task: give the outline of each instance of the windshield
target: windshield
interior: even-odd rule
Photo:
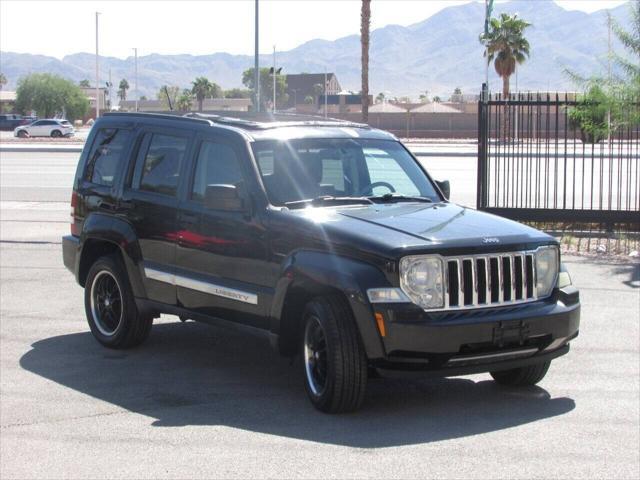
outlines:
[[[278,206],[322,197],[377,198],[423,197],[432,201],[441,200],[433,185],[408,152],[397,141],[360,139],[303,139],[284,141],[258,141],[253,144],[253,150],[270,202]]]

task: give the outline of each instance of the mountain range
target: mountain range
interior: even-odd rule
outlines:
[[[417,97],[422,92],[449,96],[455,87],[461,87],[464,93],[477,93],[484,79],[485,63],[478,37],[484,23],[484,1],[446,8],[423,21],[408,26],[390,25],[372,31],[370,47],[370,91],[375,94],[384,90],[388,95]],[[531,58],[523,65],[518,67],[518,90],[571,90],[575,87],[564,72],[567,68],[588,76],[605,71],[608,45],[606,12],[602,10],[589,14],[579,11],[568,11],[551,1],[528,0],[496,3],[494,17],[503,12],[516,13],[533,25],[525,32],[531,46]],[[140,93],[152,98],[163,83],[187,88],[196,76],[205,76],[226,88],[241,87],[242,71],[253,66],[253,56],[216,53],[209,55],[172,55],[152,54],[138,57],[138,77]],[[278,52],[277,59],[284,73],[335,71],[343,89],[358,91],[360,87],[360,35],[351,35],[333,41],[314,39],[288,51]],[[19,78],[32,72],[46,72],[58,74],[76,82],[86,78],[93,82],[95,67],[95,55],[88,53],[75,53],[59,59],[47,56],[2,51],[0,55],[0,68],[8,80],[7,90],[14,89]],[[110,70],[114,85],[126,77],[133,89],[134,59],[130,58],[100,57],[101,78],[106,81]],[[629,16],[626,4],[610,10],[612,16],[627,25]],[[500,90],[501,82],[490,67],[491,90]],[[272,59],[271,55],[260,55],[261,66],[270,66]],[[612,45],[619,52],[620,47],[614,37]]]

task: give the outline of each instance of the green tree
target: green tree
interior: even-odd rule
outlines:
[[[622,70],[622,75],[605,78],[601,76],[594,76],[587,79],[568,69],[564,71],[574,82],[583,87],[585,93],[580,96],[576,106],[568,109],[568,116],[573,126],[581,130],[583,140],[588,143],[597,142],[616,132],[621,127],[640,124],[640,111],[637,107],[637,103],[640,96],[640,1],[629,2],[630,16],[630,28],[627,32],[618,21],[609,16],[608,20],[614,33],[628,55],[612,54],[612,61]]]
[[[369,73],[369,48],[370,34],[371,12],[371,0],[362,0],[361,7],[361,27],[360,31],[361,35],[361,88],[362,110],[362,119],[364,123],[368,123],[369,95],[369,83],[368,79]]]
[[[197,77],[192,83],[192,87],[191,91],[195,96],[198,103],[199,111],[203,111],[203,102],[205,98],[218,98],[222,96],[222,90],[220,86],[204,77]]]
[[[629,2],[630,18],[630,31],[625,30],[619,22],[609,15],[609,20],[613,31],[623,47],[627,52],[629,56],[623,56],[616,53],[613,54],[613,60],[621,69],[625,74],[624,82],[636,88],[640,87],[640,1]],[[637,94],[640,91],[636,90]]]
[[[83,88],[90,88],[90,83],[88,79],[84,79],[79,82],[79,86]]]
[[[376,97],[376,99],[375,99],[377,103],[383,103],[385,99],[386,98],[384,93],[382,92],[380,92]]]
[[[8,83],[6,76],[5,77],[4,73],[0,72],[0,91],[2,90],[4,86]]]
[[[304,99],[304,103],[310,105],[314,103],[315,101],[314,97],[310,95],[307,95]]]
[[[433,97],[432,101],[436,103],[440,103],[442,101],[440,96],[437,96],[437,95]]]
[[[30,111],[35,110],[39,116],[46,118],[52,117],[56,114],[64,114],[70,120],[74,120],[83,116],[88,112],[89,102],[78,86],[72,82],[56,75],[44,73],[27,75],[19,80],[16,95],[16,109],[24,114]]]
[[[182,93],[178,98],[176,102],[176,106],[177,110],[182,111],[190,111],[192,106],[193,100],[193,95],[191,90],[187,89],[183,89]]]
[[[260,86],[261,110],[265,110],[265,105],[273,99],[273,78],[269,71],[269,68],[260,68]],[[286,93],[287,86],[286,75],[276,75],[276,101],[281,105],[287,102],[288,96]],[[254,68],[251,68],[244,71],[242,75],[242,83],[252,91],[252,99],[255,106],[254,72]]]
[[[165,110],[172,110],[177,109],[177,102],[181,92],[180,88],[178,86],[174,86],[162,85],[156,95],[157,99],[161,102],[161,104]]]
[[[489,24],[489,33],[480,35],[480,41],[486,46],[486,54],[488,63],[494,62],[494,66],[496,73],[503,79],[503,98],[509,99],[509,83],[510,77],[515,71],[517,64],[523,64],[530,54],[530,46],[528,41],[524,36],[524,31],[531,25],[527,22],[518,18],[516,13],[512,16],[503,12],[499,19],[491,18]]]
[[[251,90],[247,89],[236,88],[232,88],[223,92],[224,99],[225,98],[251,98]]]
[[[454,91],[453,92],[454,95],[462,95],[462,91],[460,87],[455,87]]]
[[[127,95],[127,91],[130,87],[128,82],[127,80],[123,78],[120,82],[119,84],[119,88],[117,94],[120,100],[121,101],[127,100],[126,99]]]
[[[324,94],[325,90],[324,86],[322,84],[318,83],[319,84],[314,84],[312,88],[313,92],[316,97]]]

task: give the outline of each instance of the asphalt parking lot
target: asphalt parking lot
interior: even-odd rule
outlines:
[[[640,262],[572,257],[564,259],[582,296],[582,329],[569,354],[556,360],[541,385],[522,390],[499,388],[485,374],[447,379],[372,379],[363,409],[354,415],[328,416],[315,411],[305,397],[299,362],[290,363],[274,354],[264,340],[167,316],[157,322],[147,343],[133,351],[107,351],[91,338],[84,316],[82,291],[62,265],[60,237],[68,231],[69,191],[77,154],[0,153],[0,478],[239,478],[254,477],[277,478],[640,478]],[[440,169],[437,176],[464,176],[465,168],[426,159]],[[474,197],[463,184],[458,183],[458,201]]]

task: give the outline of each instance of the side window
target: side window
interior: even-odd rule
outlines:
[[[364,148],[363,150],[371,183],[381,182],[387,182],[393,184],[396,190],[406,195],[420,195],[419,190],[403,168],[394,157],[384,150],[373,148]],[[389,192],[385,187],[380,187],[380,191],[374,190],[376,194]]]
[[[129,140],[130,132],[125,130],[109,128],[99,130],[96,136],[90,152],[85,175],[86,180],[95,184],[107,186],[112,186]]]
[[[273,150],[262,150],[257,152],[256,156],[256,160],[258,164],[259,169],[262,176],[271,175],[274,173],[274,159]]]
[[[186,154],[188,142],[185,138],[161,134],[149,134],[151,138],[145,155],[141,157],[142,165],[141,169],[137,169],[137,180],[134,180],[134,188],[176,197],[181,169]]]
[[[326,159],[322,159],[322,174],[321,185],[330,185],[338,192],[345,193],[345,185],[344,178],[343,165],[342,160],[325,158]]]
[[[239,161],[233,149],[226,145],[209,141],[204,141],[201,145],[197,160],[192,192],[192,199],[196,201],[203,201],[205,196],[205,192],[208,185],[222,184],[225,185],[238,185],[243,179],[243,177]]]
[[[42,121],[37,121],[33,123],[32,126],[41,126],[45,123]]]

